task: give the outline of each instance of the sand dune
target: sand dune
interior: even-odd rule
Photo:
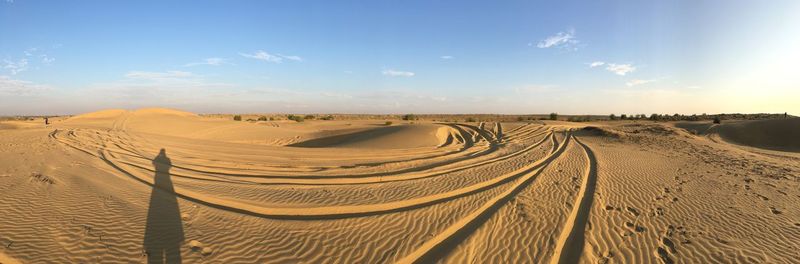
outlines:
[[[400,126],[393,126],[374,128],[352,133],[318,138],[292,144],[288,146],[317,148],[324,147],[366,148],[371,149],[433,147],[443,145],[454,132],[451,128],[439,125],[404,125]]]
[[[151,108],[133,111],[111,110],[79,115],[46,127],[39,121],[0,121],[0,194],[0,213],[0,263],[121,263],[166,261],[172,263],[546,263],[704,263],[708,262],[791,263],[800,258],[797,248],[800,244],[800,158],[794,152],[756,152],[740,145],[795,151],[797,120],[732,122],[717,126],[701,123],[666,124],[645,122],[580,123],[549,121],[542,123],[402,123],[386,127],[383,121],[240,122],[168,109]]]
[[[687,122],[677,123],[676,126],[687,130],[695,134],[720,136],[722,139],[736,144],[760,148],[796,152],[800,152],[800,122],[800,118],[791,118],[789,119],[755,120],[726,122],[722,124],[716,125],[709,122]]]

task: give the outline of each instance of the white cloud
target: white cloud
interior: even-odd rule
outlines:
[[[297,56],[286,55],[278,54],[278,56],[282,57],[282,58],[294,61],[297,61],[300,62],[304,60],[301,57]]]
[[[397,77],[411,77],[415,75],[415,73],[406,71],[400,71],[394,70],[388,69],[390,70],[384,70],[383,69],[382,74],[386,76]]]
[[[47,65],[51,65],[55,60],[55,58],[53,58],[45,54],[41,54],[40,57],[42,61],[43,64]]]
[[[658,80],[656,79],[644,80],[638,79],[634,79],[627,82],[626,85],[630,87],[655,82]]]
[[[629,64],[620,64],[608,63],[606,69],[607,70],[612,72],[618,75],[624,76],[628,73],[635,71],[636,69],[633,65]]]
[[[449,60],[454,58],[453,56],[446,55],[439,57],[444,60]]]
[[[270,54],[264,51],[260,50],[252,54],[243,53],[239,53],[241,56],[255,59],[265,61],[277,63],[282,63],[283,58],[280,57],[275,55]]]
[[[576,39],[574,29],[569,29],[569,30],[556,33],[555,35],[547,37],[547,38],[538,42],[537,47],[540,48],[546,48],[555,47],[566,48],[571,47],[580,42]]]
[[[4,60],[4,64],[3,68],[9,70],[9,71],[12,75],[16,75],[16,74],[27,70],[28,68],[28,61],[25,57],[17,62],[16,62],[8,60]]]
[[[29,96],[38,94],[45,91],[50,90],[49,86],[37,84],[27,81],[13,79],[7,76],[0,76],[0,94],[6,95],[21,96]]]
[[[284,59],[288,60],[297,61],[299,62],[303,60],[301,57],[292,55],[271,54],[262,50],[259,50],[254,53],[250,54],[246,53],[239,53],[241,56],[269,62],[278,63],[283,63]]]
[[[226,59],[213,57],[215,58],[207,58],[202,61],[203,62],[198,62],[188,63],[183,66],[188,67],[202,65],[219,66],[225,64],[229,64]]]
[[[599,61],[594,61],[596,62],[589,63],[589,67],[592,68],[601,66],[605,64],[605,62]]]

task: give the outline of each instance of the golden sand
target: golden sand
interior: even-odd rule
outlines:
[[[800,168],[798,119],[730,122],[725,124],[629,122],[572,123],[568,122],[454,123],[393,121],[393,126],[377,120],[242,122],[167,109],[107,110],[77,116],[46,126],[40,120],[0,122],[0,263],[129,263],[133,262],[168,263],[534,263],[706,263],[710,262],[789,263],[800,260]]]

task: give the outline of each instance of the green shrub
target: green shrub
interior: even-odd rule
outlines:
[[[615,114],[610,114],[609,117],[610,120],[617,120],[617,118]]]
[[[317,116],[311,115],[307,115],[303,118],[309,120],[314,120],[316,117]]]
[[[323,120],[334,120],[334,117],[331,115],[328,115],[319,119]]]
[[[258,119],[258,121],[266,121],[268,120],[266,116],[260,116]]]
[[[242,119],[241,115],[234,115],[233,120],[237,121],[241,121]]]
[[[386,121],[385,124],[386,126],[390,126],[394,123],[391,121]]]
[[[721,120],[719,116],[715,116],[713,120],[713,123],[716,124],[720,124],[721,122]]]
[[[549,118],[549,120],[557,120],[558,118],[558,114],[556,113],[550,113]]]
[[[288,115],[287,118],[288,120],[292,120],[298,122],[302,122],[304,121],[304,117],[303,116],[295,115]]]
[[[477,122],[477,120],[473,117],[468,117],[466,120],[466,122]]]

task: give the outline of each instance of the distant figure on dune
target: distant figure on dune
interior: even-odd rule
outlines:
[[[45,124],[45,125],[49,125],[49,121],[48,117],[46,117],[44,118]]]
[[[171,160],[167,157],[165,149],[161,149],[158,155],[154,158],[152,163],[155,168],[155,172],[154,185],[151,194],[147,218],[146,228],[144,238],[144,247],[148,259],[148,263],[181,263],[180,246],[184,239],[184,235],[180,215],[180,211],[174,191],[174,188],[170,178]]]

